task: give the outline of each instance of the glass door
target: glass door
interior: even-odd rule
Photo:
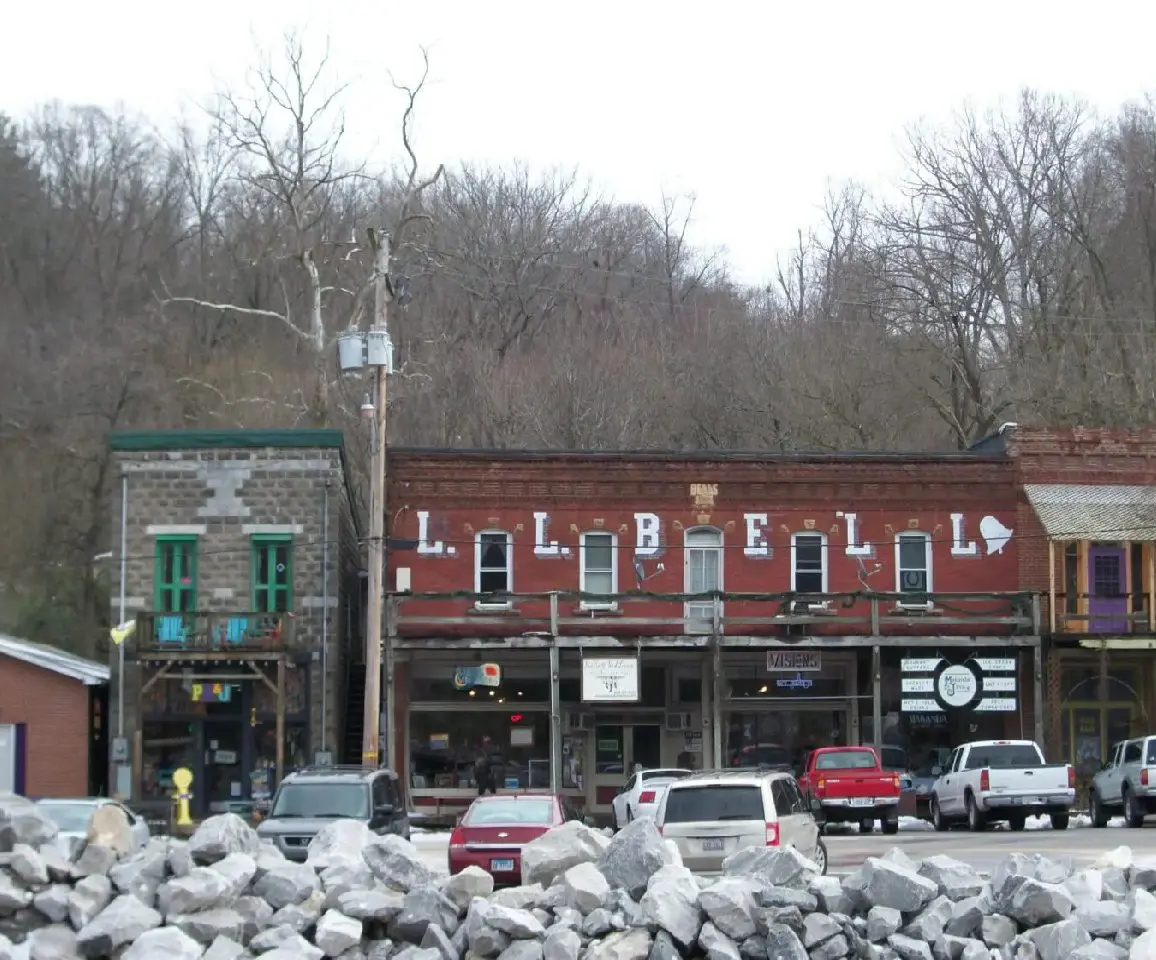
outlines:
[[[609,812],[611,801],[631,775],[636,764],[649,769],[662,766],[662,726],[655,724],[597,724],[594,733],[594,796],[588,800],[597,812]]]

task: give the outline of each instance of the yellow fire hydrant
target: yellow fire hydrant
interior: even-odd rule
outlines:
[[[189,810],[189,805],[192,795],[189,790],[194,778],[190,770],[182,767],[174,771],[172,775],[172,781],[175,789],[174,800],[176,807],[176,813],[175,826],[193,826]]]

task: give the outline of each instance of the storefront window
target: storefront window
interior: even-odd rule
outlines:
[[[454,689],[452,671],[449,675],[434,677],[414,677],[410,684],[409,700],[416,703],[428,702],[495,703],[550,703],[550,685],[548,676],[520,678],[504,676],[500,686],[495,688],[476,687],[468,690]],[[564,678],[559,681],[560,698],[564,702],[578,702],[580,698],[580,682],[577,678],[569,679]],[[548,671],[544,663],[542,673],[547,675]]]
[[[193,761],[194,743],[191,723],[159,723],[145,722],[142,731],[142,747],[141,798],[147,801],[170,800],[173,790],[172,773],[182,766],[191,768]]]
[[[731,712],[727,720],[726,765],[733,767],[752,767],[764,764],[775,766],[786,765],[797,771],[801,770],[805,753],[816,748],[846,745],[846,710],[794,710],[785,708],[762,712]]]
[[[409,717],[410,751],[410,786],[415,789],[440,788],[475,789],[474,766],[484,749],[489,752],[500,769],[496,778],[499,789],[548,789],[550,785],[549,713],[542,711],[519,713],[499,711],[438,712],[411,710]],[[580,777],[580,768],[573,772]]]

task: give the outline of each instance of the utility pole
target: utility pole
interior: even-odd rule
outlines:
[[[380,753],[381,674],[382,635],[385,585],[384,521],[387,430],[387,380],[392,362],[374,364],[374,341],[389,343],[387,328],[387,311],[391,294],[389,274],[391,256],[390,235],[370,229],[368,234],[374,257],[373,275],[374,315],[368,338],[370,361],[376,376],[373,417],[369,536],[368,607],[365,660],[366,672],[362,758],[362,764],[378,766]],[[389,754],[392,762],[393,730],[389,729]]]

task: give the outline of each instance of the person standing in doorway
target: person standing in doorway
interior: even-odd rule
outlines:
[[[474,775],[479,797],[484,796],[487,791],[492,794],[496,793],[493,782],[493,772],[490,762],[490,754],[488,749],[489,738],[485,736],[478,750],[474,765]]]

